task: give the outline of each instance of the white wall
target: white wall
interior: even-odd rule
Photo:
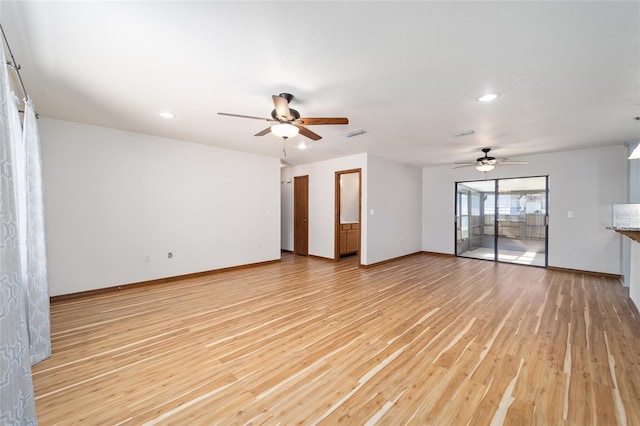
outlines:
[[[368,236],[367,246],[368,253],[367,264],[371,264],[413,253],[420,252],[422,244],[422,170],[416,167],[368,155],[368,190],[367,209],[363,209],[363,216],[367,216],[368,222],[367,228]]]
[[[610,222],[609,211],[611,204],[627,202],[627,155],[625,146],[606,147],[524,157],[532,163],[526,166],[498,166],[493,172],[487,173],[487,178],[519,177],[549,175],[549,266],[621,275],[621,236],[614,231],[606,229]],[[447,167],[423,168],[423,250],[454,254],[454,186],[456,181],[481,180],[484,176],[473,168],[454,169]],[[566,217],[569,211],[573,212],[573,218]]]
[[[482,175],[474,170],[443,167],[421,169],[363,154],[278,170],[280,160],[186,142],[45,118],[39,120],[42,145],[50,288],[51,296],[277,259],[282,249],[293,250],[293,187],[292,176],[309,175],[309,254],[333,259],[334,235],[335,171],[362,168],[362,264],[371,264],[421,250],[453,254],[454,181],[482,179]],[[621,274],[621,235],[605,229],[604,213],[611,204],[627,202],[626,148],[618,146],[527,157],[531,165],[500,167],[487,175],[491,178],[550,175],[550,219],[549,266]],[[568,210],[573,211],[573,218],[567,218]],[[146,255],[152,262],[143,262]]]
[[[42,145],[50,295],[59,295],[276,259],[280,258],[280,224],[279,159],[221,149],[209,146],[45,118],[39,120]],[[167,252],[173,252],[173,258],[168,259]],[[144,262],[145,255],[152,261]]]
[[[367,175],[367,154],[359,154],[336,159],[283,168],[281,172],[281,220],[281,243],[284,250],[293,250],[293,177],[309,175],[309,216],[308,220],[309,234],[309,254],[330,259],[334,259],[335,185],[335,171],[362,169],[362,204],[363,212],[366,211],[367,187],[366,183]],[[363,214],[361,226],[361,262],[365,262],[367,258],[366,245],[366,218]]]
[[[309,175],[309,254],[333,259],[334,254],[335,171],[362,168],[361,264],[367,265],[421,251],[421,218],[422,170],[416,167],[382,159],[366,154],[352,156],[298,166],[283,168],[282,173],[282,247],[286,250],[293,250],[293,176]],[[370,215],[370,209],[374,209],[374,215]]]

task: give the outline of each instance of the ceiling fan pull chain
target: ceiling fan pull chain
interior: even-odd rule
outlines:
[[[283,154],[285,158],[286,156],[286,139],[284,139],[283,142]]]

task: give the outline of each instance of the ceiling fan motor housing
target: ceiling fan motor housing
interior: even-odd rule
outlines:
[[[477,163],[482,164],[495,164],[496,162],[496,158],[494,157],[481,157],[477,159]]]
[[[289,110],[292,118],[293,119],[289,121],[293,121],[300,119],[300,115],[298,111],[290,108]],[[271,117],[275,120],[280,121],[287,121],[289,120],[281,120],[283,119],[278,116],[276,109],[273,109],[271,113]]]
[[[482,151],[485,155],[483,157],[477,158],[477,163],[478,165],[487,164],[495,164],[496,162],[496,158],[494,157],[488,156],[488,152],[490,151],[490,148],[483,148]]]
[[[278,96],[283,98],[287,100],[287,104],[288,102],[289,104],[294,97],[292,94],[286,93],[280,93]]]

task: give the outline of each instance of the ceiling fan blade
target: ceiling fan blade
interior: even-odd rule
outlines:
[[[271,127],[267,127],[267,128],[254,135],[255,136],[263,136],[271,132]]]
[[[242,118],[254,119],[259,120],[266,121],[270,121],[272,122],[277,120],[272,120],[274,119],[260,117],[243,115],[227,113],[221,112],[216,113],[219,115],[226,116]]]
[[[319,140],[323,137],[302,126],[294,123],[294,124],[299,130],[300,134],[309,138],[315,141]]]
[[[452,167],[452,169],[456,169],[461,168],[474,166],[476,165],[474,162],[473,164],[469,164],[461,165],[454,167]],[[457,164],[463,164],[461,163],[454,163]]]
[[[495,164],[498,165],[527,165],[531,163],[528,161],[499,161]]]
[[[284,97],[274,95],[272,96],[275,107],[276,113],[280,118],[289,121],[293,119],[293,118],[289,109],[288,102]]]
[[[337,117],[333,118],[301,118],[297,120],[300,124],[309,125],[330,125],[345,124],[349,124],[348,118],[344,117]]]

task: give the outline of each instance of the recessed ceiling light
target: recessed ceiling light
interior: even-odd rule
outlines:
[[[482,102],[490,102],[498,98],[499,96],[498,94],[490,93],[477,98],[477,101]]]
[[[165,118],[175,118],[175,115],[173,113],[169,112],[161,112],[159,113],[160,117]]]

